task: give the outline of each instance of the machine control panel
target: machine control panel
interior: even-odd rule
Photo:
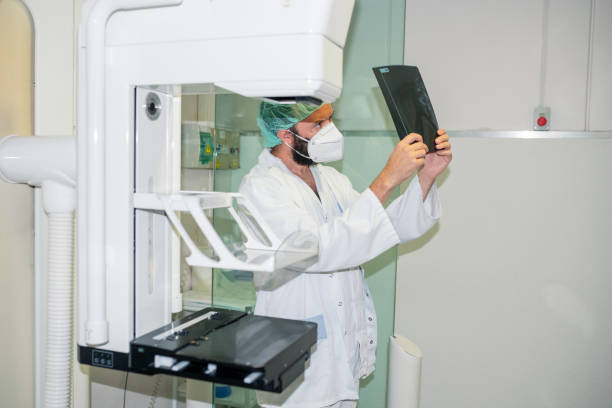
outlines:
[[[97,366],[108,368],[114,368],[114,357],[112,352],[105,351],[101,350],[95,350],[95,348],[92,352],[92,365]]]

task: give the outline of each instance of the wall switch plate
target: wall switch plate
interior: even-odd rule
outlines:
[[[550,107],[539,106],[534,109],[533,124],[533,129],[537,131],[545,131],[550,130]]]

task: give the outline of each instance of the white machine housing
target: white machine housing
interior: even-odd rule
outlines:
[[[180,97],[182,84],[212,84],[248,97],[289,97],[310,96],[326,102],[335,100],[341,93],[343,49],[355,0],[153,0],[140,9],[137,0],[93,0],[85,4],[79,38],[78,121],[78,211],[77,244],[79,345],[122,353],[129,353],[129,343],[133,338],[168,323],[178,305],[176,271],[179,252],[178,239],[163,214],[142,214],[134,209],[134,193],[175,193],[180,187]],[[158,94],[163,108],[157,121],[142,122],[146,95],[149,91]],[[87,318],[98,305],[103,321],[91,325]],[[95,60],[94,40],[104,44],[102,61]],[[101,267],[103,279],[92,282],[92,258],[95,268]],[[90,125],[100,119],[102,133],[92,132]],[[98,110],[92,108],[92,100],[102,101]],[[102,67],[100,79],[91,68]],[[102,38],[93,39],[96,29]]]

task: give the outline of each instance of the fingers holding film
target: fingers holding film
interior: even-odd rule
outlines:
[[[423,143],[421,142],[417,142],[410,145],[409,146],[407,150],[411,156],[412,157],[418,157],[416,158],[424,157],[428,150],[428,147]]]
[[[448,134],[443,134],[435,139],[435,143],[437,144],[449,141],[449,137]]]
[[[437,144],[436,147],[437,150],[449,149],[451,146],[450,142],[449,141],[445,141]]]
[[[411,133],[409,134],[401,141],[407,144],[412,144],[416,142],[423,142],[423,140],[422,136],[416,133]]]
[[[435,139],[436,147],[436,153],[441,156],[448,156],[452,155],[451,150],[451,145],[449,135],[442,129],[437,132],[440,136]]]

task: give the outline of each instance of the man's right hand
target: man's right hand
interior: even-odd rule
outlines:
[[[379,199],[383,205],[387,200],[392,190],[415,173],[423,165],[425,156],[428,151],[427,147],[423,142],[422,136],[415,133],[411,133],[399,142],[391,154],[386,165],[379,175],[370,186],[371,190]]]

